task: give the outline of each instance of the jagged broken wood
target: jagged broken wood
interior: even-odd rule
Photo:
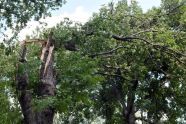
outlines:
[[[43,109],[39,111],[36,111],[32,103],[33,98],[32,100],[33,95],[31,91],[28,86],[28,84],[33,82],[29,82],[28,74],[29,76],[27,65],[27,61],[20,61],[21,60],[26,60],[26,51],[27,53],[26,45],[27,41],[23,41],[25,42],[22,42],[21,48],[19,56],[19,60],[17,67],[16,80],[17,91],[19,103],[20,103],[24,119],[23,123],[26,124],[53,124],[54,110],[55,109],[50,106],[48,106]],[[42,42],[42,51],[40,59],[41,59],[42,63],[40,69],[39,75],[38,86],[34,88],[36,88],[38,92],[36,94],[40,97],[38,98],[44,99],[48,97],[51,97],[55,95],[56,80],[55,77],[53,63],[54,65],[54,41],[52,38],[53,33],[50,33],[46,44],[44,40]]]

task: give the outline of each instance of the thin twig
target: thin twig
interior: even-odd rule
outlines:
[[[129,36],[135,36],[142,33],[151,32],[159,32],[156,30],[150,29],[146,29],[148,30],[145,30],[135,33]]]
[[[118,49],[125,48],[127,47],[123,46],[120,46],[118,47],[117,47],[109,51],[98,53],[92,54],[88,56],[90,57],[94,57],[98,56],[111,54],[118,50]]]

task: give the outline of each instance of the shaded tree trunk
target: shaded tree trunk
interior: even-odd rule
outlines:
[[[134,107],[135,95],[136,89],[138,85],[138,80],[134,80],[130,82],[132,83],[132,85],[130,89],[129,90],[128,94],[127,95],[127,105],[123,105],[123,114],[124,122],[126,122],[128,124],[135,124],[135,118],[136,120],[135,115],[135,105]]]
[[[131,83],[129,87],[129,91],[126,95],[123,91],[122,86],[123,79],[121,74],[121,70],[119,69],[117,69],[115,78],[115,84],[114,89],[117,99],[121,104],[123,109],[122,112],[123,120],[123,124],[135,124],[135,108],[134,104],[135,98],[135,94],[138,84],[138,80],[133,80],[129,83]],[[126,105],[124,98],[125,100],[125,96],[127,96],[127,103]]]
[[[24,119],[24,124],[53,124],[54,110],[55,109],[50,106],[45,107],[45,108],[40,111],[38,111],[34,110],[34,108],[32,104],[32,92],[29,90],[28,85],[30,83],[28,77],[27,66],[27,62],[25,58],[26,56],[26,44],[24,43],[21,48],[22,49],[20,55],[20,60],[17,67],[17,74],[16,78],[17,84],[17,90],[18,98],[22,111]],[[45,99],[43,98],[51,97],[55,95],[55,90],[56,82],[53,65],[54,61],[54,41],[52,38],[52,33],[50,33],[48,40],[46,45],[42,47],[42,53],[41,58],[42,64],[40,70],[38,85],[37,89],[37,93],[39,97]]]

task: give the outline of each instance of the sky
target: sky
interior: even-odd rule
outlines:
[[[26,36],[27,35],[31,35],[36,28],[37,27],[41,28],[41,26],[45,26],[43,27],[48,28],[55,26],[58,23],[62,21],[65,17],[67,17],[71,20],[77,22],[85,23],[88,19],[92,16],[93,12],[99,12],[99,10],[103,5],[107,4],[112,1],[115,2],[119,1],[120,0],[67,0],[67,3],[60,8],[59,10],[55,11],[52,12],[52,17],[48,17],[44,19],[39,20],[48,24],[46,25],[42,25],[35,21],[31,21],[29,22],[27,27],[25,28],[19,33],[18,38],[20,40],[24,40]],[[154,6],[160,6],[160,1],[162,0],[137,0],[137,1],[144,11],[146,11]],[[11,33],[11,31],[7,31],[7,34]],[[131,1],[132,0],[128,0],[129,5]]]

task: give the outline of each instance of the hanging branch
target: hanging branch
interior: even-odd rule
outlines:
[[[121,37],[116,35],[112,35],[112,39],[113,38],[116,40],[124,41],[127,42],[125,41],[132,42],[132,40],[139,40],[143,41],[148,44],[152,44],[150,42],[142,38],[136,37],[129,37],[131,36],[127,37]]]

